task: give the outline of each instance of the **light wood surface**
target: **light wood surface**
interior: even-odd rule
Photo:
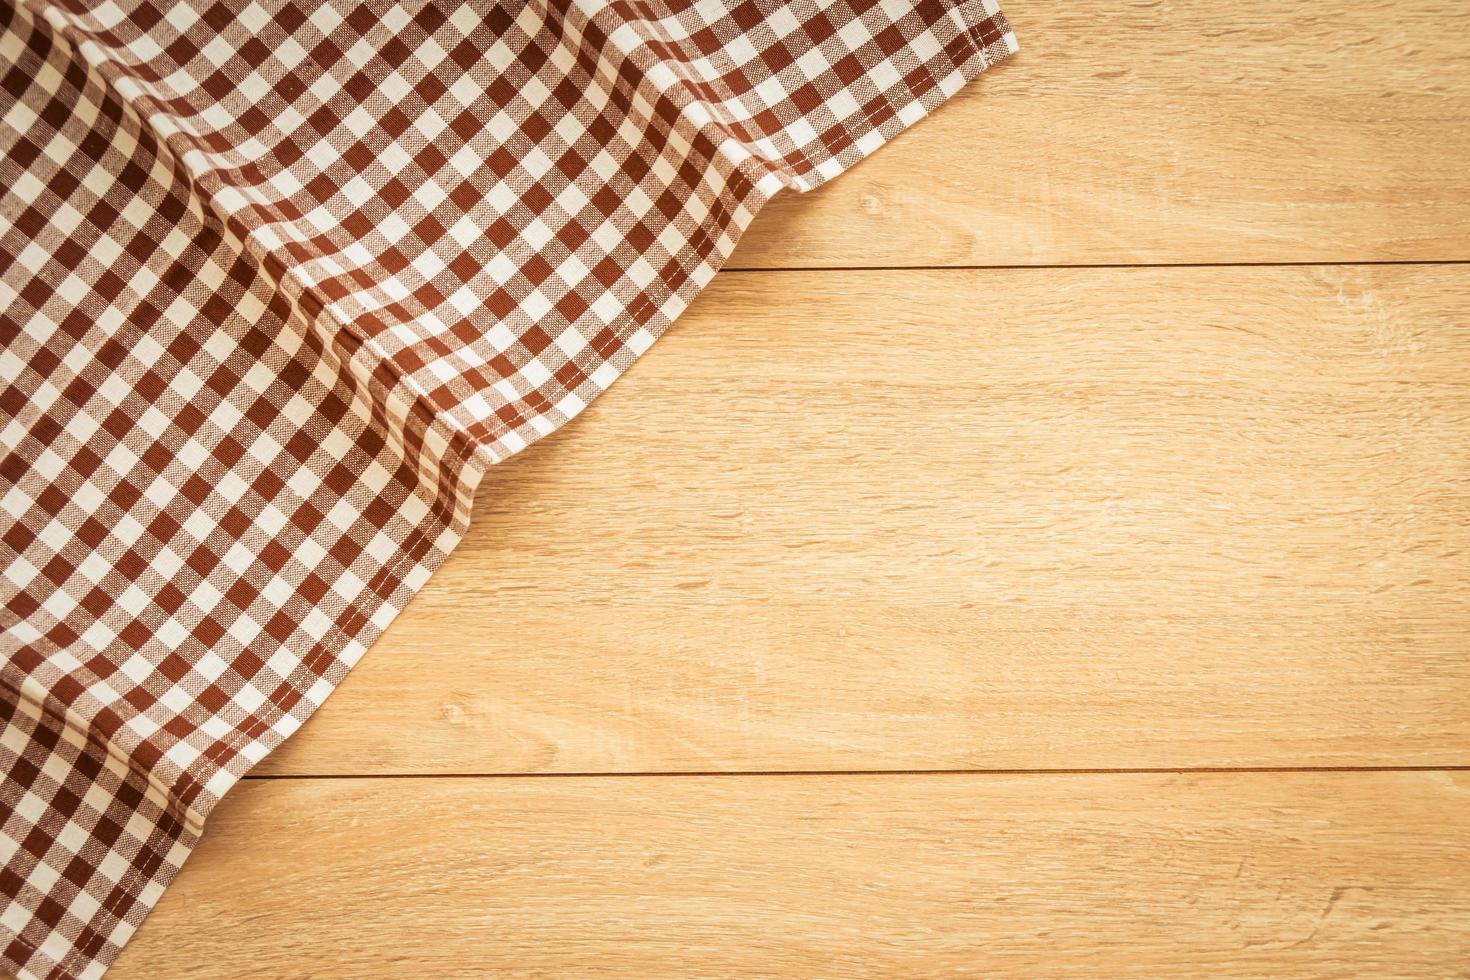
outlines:
[[[1280,977],[1462,975],[1470,957],[1470,863],[1462,860],[1470,829],[1470,775],[1463,773],[1256,774],[1011,776],[984,775],[562,778],[266,781],[243,786],[122,958],[116,978],[607,976],[893,976]]]
[[[1005,0],[1022,48],[1013,60],[987,74],[927,120],[817,195],[777,197],[731,259],[734,266],[766,267],[1322,261],[1470,259],[1470,76],[1464,0],[1407,0],[1391,4],[1336,0],[1138,0]]]
[[[313,721],[214,814],[204,842],[109,978],[572,976],[1470,977],[1470,310],[1470,255],[1470,37],[1459,0],[1007,3],[1023,52],[826,190],[774,202],[731,265],[812,272],[727,272],[626,379],[566,430],[490,474],[469,539]],[[913,266],[1101,266],[1148,267],[917,270]]]
[[[263,768],[294,774],[1464,764],[1470,756],[1470,328],[1470,268],[1366,268],[1043,270],[725,275],[641,364],[564,433],[492,472],[470,536],[313,721]]]

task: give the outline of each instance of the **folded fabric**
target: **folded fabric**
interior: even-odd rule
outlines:
[[[661,334],[711,278],[761,205],[780,189],[811,190],[860,159],[1016,47],[992,0],[793,0],[436,4],[27,0],[0,6],[0,782],[0,966],[26,978],[96,978],[106,969],[180,867],[225,791],[304,722],[462,537],[480,473],[573,418]]]

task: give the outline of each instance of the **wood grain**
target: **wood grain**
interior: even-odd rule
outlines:
[[[928,120],[830,186],[808,195],[779,195],[731,260],[737,267],[782,267],[1324,261],[1470,258],[1470,76],[1461,0],[1409,0],[1391,5],[1270,0],[1143,0],[1139,2],[1007,0],[1005,8],[1022,46],[1018,56],[983,76]]]
[[[1467,764],[1470,750],[1470,270],[1457,267],[1320,268],[735,274],[722,277],[646,360],[569,430],[491,472],[470,537],[321,711],[262,770],[269,773],[593,772]]]
[[[110,978],[584,976],[1124,976],[1299,977],[1462,976],[1470,955],[1470,777],[1442,773],[1387,773],[1028,776],[684,777],[256,781],[246,784],[218,813],[202,846],[109,974]]]

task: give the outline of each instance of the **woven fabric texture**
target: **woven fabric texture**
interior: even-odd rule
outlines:
[[[1016,47],[993,0],[674,2],[341,3],[0,0],[0,867],[0,967],[24,978],[98,978],[176,874],[225,791],[305,721],[461,538],[481,472],[573,418],[659,336],[717,271],[756,212],[779,189],[812,189],[869,153]]]

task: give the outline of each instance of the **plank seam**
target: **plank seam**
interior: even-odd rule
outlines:
[[[873,266],[809,266],[751,267],[727,266],[721,270],[720,276],[793,272],[814,273],[881,272],[1006,271],[1029,270],[1047,271],[1070,270],[1275,268],[1347,267],[1457,266],[1470,264],[1470,259],[1339,260],[1335,259],[1245,262],[1241,261],[1145,263],[985,264]]]
[[[243,777],[248,780],[373,779],[512,779],[694,777],[726,776],[731,777],[894,776],[1139,775],[1253,774],[1292,773],[1309,774],[1470,772],[1470,764],[1448,764],[1444,765],[1382,766],[1223,767],[1051,768],[991,769],[881,769],[701,771],[691,770],[605,772],[591,771],[580,772],[362,773],[321,773],[251,774]]]

